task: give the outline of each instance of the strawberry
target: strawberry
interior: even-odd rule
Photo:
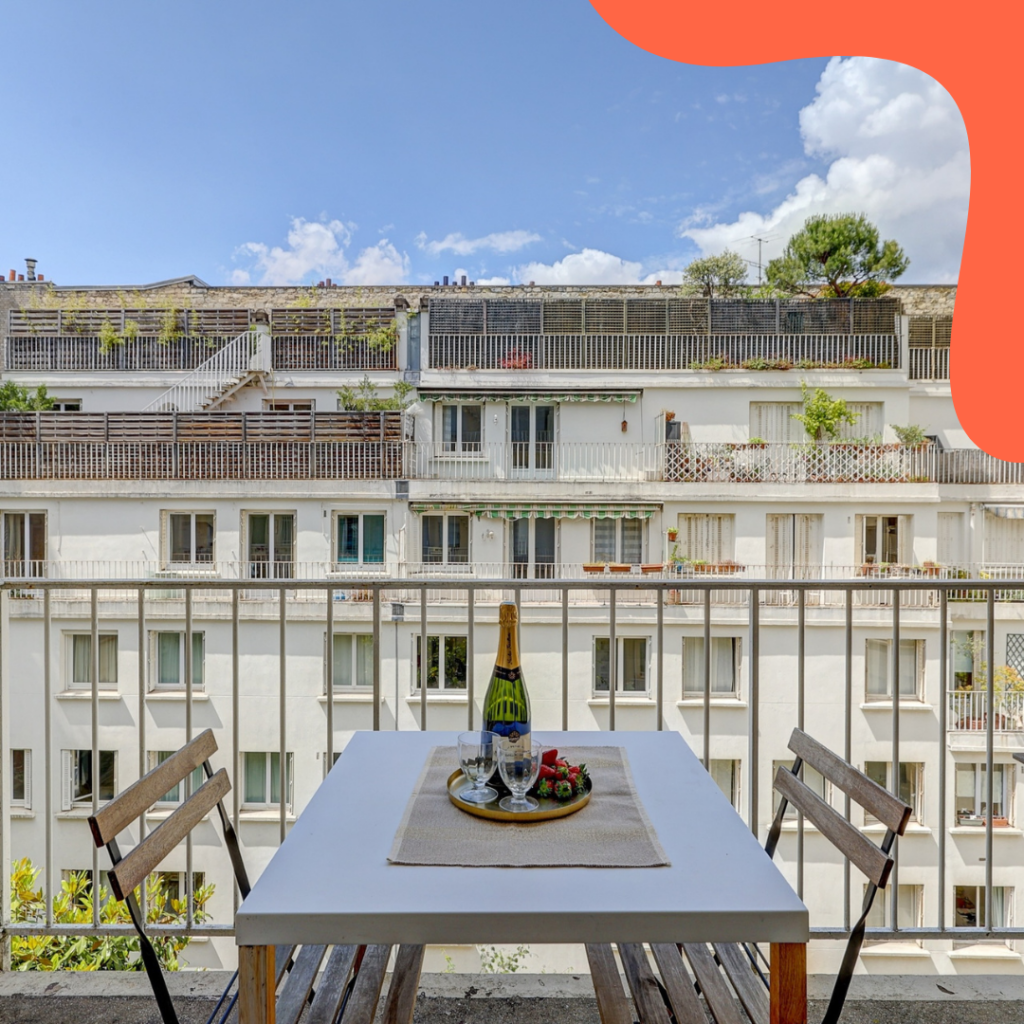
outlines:
[[[573,792],[573,788],[568,781],[563,780],[556,783],[554,789],[554,794],[557,799],[561,801],[566,801],[572,798]]]
[[[557,767],[563,767],[568,768],[568,762],[563,759],[557,759],[552,762]]]
[[[555,774],[558,780],[568,780],[569,776],[569,771],[567,767],[562,764],[555,769]]]
[[[543,779],[539,784],[536,791],[536,796],[542,799],[551,798],[554,794],[554,785],[552,781],[548,779]]]
[[[547,766],[553,766],[557,758],[558,752],[556,748],[550,748],[543,751],[542,756],[542,765]]]
[[[542,764],[539,771],[539,778],[541,781],[554,779],[556,775],[556,771],[553,767],[543,764]]]

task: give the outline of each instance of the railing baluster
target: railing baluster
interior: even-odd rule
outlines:
[[[995,925],[992,914],[993,906],[993,882],[994,754],[995,684],[995,674],[996,670],[994,633],[995,629],[995,585],[989,584],[986,591],[986,658],[987,662],[986,681],[986,753],[985,766],[986,770],[985,817],[985,926],[990,932]],[[999,926],[1005,926],[1005,918]]]

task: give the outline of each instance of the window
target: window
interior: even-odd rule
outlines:
[[[2,515],[4,574],[9,577],[41,577],[45,575],[46,550],[46,514],[41,512],[7,512]]]
[[[479,453],[482,449],[482,405],[443,405],[441,409],[443,451],[447,453]]]
[[[338,563],[360,564],[384,564],[385,515],[381,513],[342,513],[337,516],[337,559]]]
[[[187,877],[185,872],[162,871],[153,873],[163,884],[165,901],[164,906],[167,913],[185,913],[184,901],[186,897],[186,881]],[[205,872],[192,872],[193,913],[199,909],[199,905],[195,898],[196,892],[205,886]]]
[[[67,811],[77,804],[91,804],[94,786],[98,787],[97,793],[100,803],[113,799],[116,789],[115,785],[116,751],[99,751],[99,771],[97,780],[94,769],[91,748],[82,750],[62,750],[62,809]]]
[[[69,688],[91,688],[92,674],[92,637],[90,633],[68,634],[68,670]],[[99,667],[98,684],[101,689],[116,689],[118,681],[118,637],[116,633],[100,633],[99,638]]]
[[[280,752],[242,752],[243,802],[246,809],[260,809],[279,805],[281,800],[280,780]],[[287,804],[291,807],[293,800],[293,755],[290,751],[286,756],[286,788]]]
[[[678,517],[678,532],[677,557],[681,560],[708,562],[714,564],[733,560],[734,546],[734,514],[725,514],[683,513]]]
[[[214,561],[214,513],[184,512],[170,512],[166,514],[165,546],[166,556],[169,563],[191,564],[210,563]]]
[[[996,515],[991,509],[986,509],[984,517],[983,558],[986,563],[1000,565],[1020,565],[1024,560],[1024,520]]]
[[[647,693],[648,661],[648,643],[647,638],[617,637],[617,666],[616,693]],[[610,663],[610,637],[594,637],[594,693],[607,693],[609,689]]]
[[[725,760],[709,759],[709,771],[713,779],[734,808],[739,809],[740,803],[739,785],[740,781],[740,760]]]
[[[920,763],[907,763],[901,762],[899,766],[899,799],[912,807],[911,820],[921,821],[921,801],[924,773],[924,765]],[[892,792],[891,762],[877,761],[867,761],[864,767],[864,773],[871,779],[888,792]],[[877,823],[878,819],[865,810],[864,815],[865,825]]]
[[[295,515],[291,513],[276,513],[251,512],[246,515],[247,551],[250,578],[291,579],[294,574],[295,540]]]
[[[52,411],[61,412],[80,412],[82,409],[82,400],[66,399],[53,400]]]
[[[905,554],[908,517],[891,515],[864,515],[857,517],[859,532],[859,562],[867,565],[898,564],[908,561]]]
[[[891,639],[867,639],[866,644],[866,701],[889,701],[893,700]],[[923,676],[925,640],[900,640],[899,652],[899,700],[920,700],[921,685]]]
[[[959,566],[963,561],[964,539],[964,514],[960,512],[938,512],[937,517],[937,561],[942,566]]]
[[[427,689],[454,690],[465,690],[467,686],[467,641],[465,636],[427,636]],[[421,658],[421,636],[415,637],[414,673],[412,683],[413,690],[417,692],[420,688]]]
[[[542,405],[528,406],[513,405],[510,409],[510,428],[512,467],[515,475],[526,475],[532,473],[549,473],[553,468],[553,445],[555,429],[555,406]]]
[[[312,412],[315,408],[315,400],[311,399],[286,401],[280,400],[265,400],[263,404],[264,410],[275,412]]]
[[[512,564],[514,578],[554,578],[554,571],[556,547],[556,520],[552,518],[521,518],[512,520],[510,524]]]
[[[23,749],[15,749],[10,752],[12,757],[11,794],[11,805],[27,809],[31,808],[31,751]]]
[[[985,827],[987,815],[987,767],[984,762],[956,764],[955,798],[956,802],[956,822],[958,826]],[[1013,804],[1014,765],[993,764],[993,827],[1005,827],[1010,824]]]
[[[822,560],[822,516],[817,514],[771,514],[766,517],[767,535],[767,556],[769,579],[819,579]]]
[[[186,677],[186,632],[161,632],[152,633],[151,678],[152,689],[165,688],[184,688]],[[202,689],[204,685],[205,636],[203,632],[192,632],[192,686],[197,689]]]
[[[986,686],[984,669],[986,645],[986,630],[953,630],[950,635],[951,650],[950,657],[952,665],[954,690],[972,690],[976,688],[982,689]]]
[[[899,884],[897,895],[897,922],[900,929],[920,928],[923,924],[923,885]],[[877,891],[865,924],[869,928],[891,928],[891,889]],[[868,886],[864,885],[865,898]]]
[[[711,637],[711,670],[710,691],[712,695],[726,695],[738,698],[740,671],[741,641],[740,637]],[[703,696],[705,690],[704,667],[704,637],[683,637],[683,696]]]
[[[182,780],[159,799],[158,804],[177,804],[186,798],[184,780]],[[149,751],[147,756],[148,770],[152,770],[169,758],[176,751]],[[200,765],[191,774],[191,783],[189,789],[189,795],[196,792],[205,780],[205,771]]]
[[[830,802],[831,790],[824,777],[815,769],[804,762],[801,772],[801,776],[804,783],[812,792],[827,803]],[[780,767],[790,770],[793,764],[793,760],[779,760],[772,762],[772,779],[774,780]],[[788,802],[784,815],[784,820],[796,820],[798,816],[797,808]],[[773,815],[777,813],[783,795],[773,788]]]
[[[423,563],[444,564],[461,564],[469,562],[469,516],[464,514],[422,515],[422,559]]]
[[[342,751],[335,750],[333,753],[333,759],[329,766],[328,761],[328,756],[326,751],[321,752],[320,756],[323,766],[324,779],[332,766],[337,763],[342,754]]]
[[[955,909],[954,926],[961,927],[999,928],[1004,927],[1012,927],[1013,916],[1012,909],[1014,888],[1001,886],[992,886],[992,920],[990,925],[986,918],[986,886],[954,886],[954,905]]]
[[[641,519],[620,519],[607,518],[593,520],[593,549],[595,562],[619,563],[633,565],[641,564],[643,560],[645,521]]]
[[[345,634],[333,635],[333,689],[351,689],[355,687],[370,688],[373,682],[373,634]]]
[[[750,402],[749,436],[762,438],[769,442],[792,443],[807,443],[808,437],[805,428],[793,415],[804,412],[802,402]],[[838,435],[840,439],[846,438],[882,436],[885,424],[883,402],[848,402],[848,408],[858,416],[854,424],[840,424]]]

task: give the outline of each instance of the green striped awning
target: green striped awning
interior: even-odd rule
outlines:
[[[459,402],[517,402],[540,403],[624,403],[635,404],[642,392],[636,390],[630,391],[610,391],[546,392],[537,390],[519,391],[492,391],[482,390],[464,391],[448,390],[440,391],[427,388],[418,390],[418,400],[423,401],[452,403]]]
[[[536,503],[499,502],[493,503],[478,503],[411,502],[410,508],[412,512],[458,511],[488,518],[507,519],[533,518],[602,519],[648,519],[661,508],[655,504],[621,504]]]

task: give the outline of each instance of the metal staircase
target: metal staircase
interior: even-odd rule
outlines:
[[[255,381],[261,381],[271,370],[271,338],[269,324],[257,323],[249,330],[237,337],[144,408],[148,412],[174,411],[181,412],[198,412],[214,410],[230,399],[237,391]]]

